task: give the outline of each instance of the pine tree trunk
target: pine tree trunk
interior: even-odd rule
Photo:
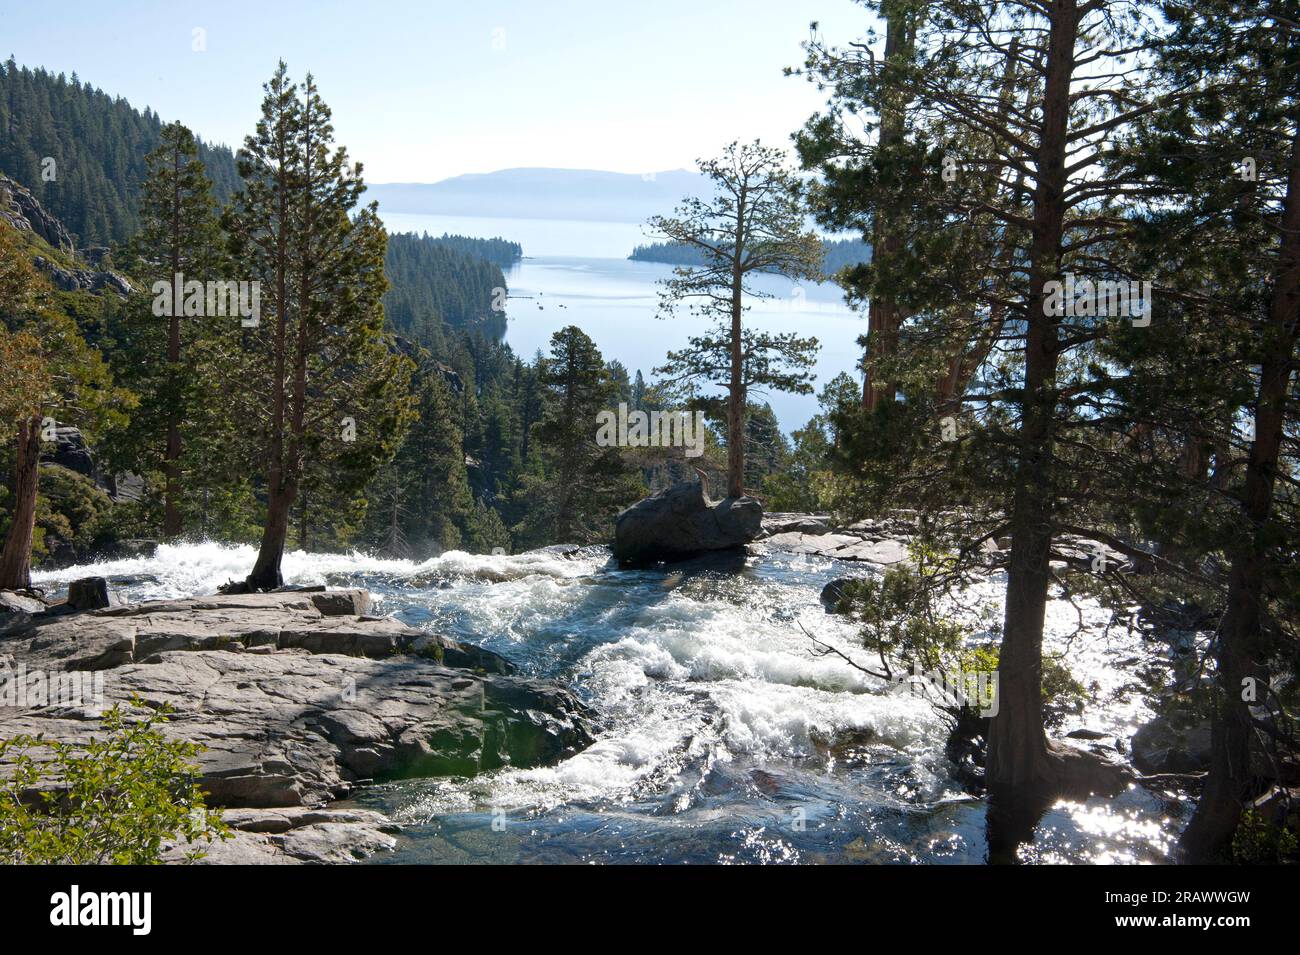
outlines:
[[[182,530],[182,519],[178,503],[180,479],[179,461],[181,450],[181,440],[176,406],[172,405],[168,410],[164,467],[165,482],[163,535],[169,539],[179,536]],[[182,159],[178,143],[173,153],[173,172],[171,273],[172,281],[176,281],[181,268],[180,257],[180,214],[181,206],[180,183]],[[180,337],[180,315],[172,314],[169,318],[167,360],[173,374],[178,372],[181,352]],[[173,314],[176,310],[175,304],[180,298],[180,291],[173,290]]]
[[[1009,564],[1004,627],[999,663],[998,711],[990,725],[986,771],[990,790],[1003,790],[1005,798],[1052,788],[1057,780],[1043,724],[1041,692],[1041,649],[1048,588],[1053,515],[1055,383],[1058,358],[1056,317],[1045,314],[1046,283],[1055,278],[1059,268],[1064,212],[1065,167],[1070,87],[1078,13],[1072,0],[1066,0],[1052,12],[1041,136],[1037,161],[1038,180],[1034,201],[1025,363],[1025,381],[1019,455],[1010,525],[1012,541]]]
[[[268,503],[268,514],[255,566],[247,579],[249,589],[262,591],[275,589],[283,585],[281,566],[286,542],[293,497],[290,492],[284,490],[272,494]]]
[[[169,539],[179,536],[184,528],[178,502],[180,491],[180,475],[179,460],[181,452],[181,438],[174,407],[168,411],[170,419],[167,425],[164,470],[165,479],[163,535]],[[180,356],[179,316],[172,316],[169,324],[168,362],[173,370],[178,368]]]
[[[0,589],[27,589],[30,585],[30,564],[39,480],[39,459],[41,443],[41,417],[32,417],[19,423],[17,430],[17,448],[13,487],[14,503],[10,526],[0,556]]]
[[[1217,652],[1219,699],[1212,730],[1210,773],[1192,820],[1180,839],[1180,850],[1189,862],[1227,861],[1245,798],[1251,795],[1250,755],[1253,730],[1249,705],[1243,692],[1249,678],[1257,678],[1261,652],[1261,612],[1267,556],[1268,523],[1272,512],[1275,478],[1279,465],[1287,397],[1293,372],[1297,333],[1300,329],[1300,131],[1293,138],[1287,194],[1282,214],[1279,265],[1271,299],[1267,334],[1272,340],[1262,367],[1254,417],[1255,433],[1247,464],[1243,500],[1250,532],[1232,558],[1226,611],[1221,624]]]
[[[863,405],[869,412],[881,404],[893,402],[896,397],[896,386],[877,377],[872,367],[872,360],[890,356],[894,353],[899,322],[897,305],[887,296],[873,295],[869,303],[867,349],[864,364]],[[902,140],[904,126],[903,107],[891,97],[881,105],[879,145],[882,150],[887,150]],[[898,251],[900,243],[886,216],[877,209],[873,225],[873,258],[879,255],[886,257]],[[887,13],[886,40],[884,55],[887,63],[894,61],[904,43],[905,14],[897,10]]]
[[[746,217],[747,184],[741,184],[737,201],[736,238],[733,261],[731,304],[730,372],[728,398],[728,466],[727,497],[732,498],[744,497],[744,479],[745,443],[744,423],[746,396],[743,375],[743,342],[742,333],[743,297],[743,274],[741,268],[747,224]]]
[[[281,566],[293,497],[288,491],[284,434],[286,414],[285,373],[286,362],[288,254],[287,239],[284,229],[288,210],[287,183],[282,181],[277,184],[278,220],[281,224],[275,251],[276,323],[273,345],[272,407],[270,417],[270,442],[267,479],[268,493],[268,510],[263,536],[254,568],[245,581],[251,590],[268,590],[282,586]],[[285,168],[286,158],[282,151],[280,156],[281,170]]]
[[[744,495],[744,462],[745,458],[744,409],[746,399],[743,380],[742,330],[741,294],[739,272],[737,271],[732,293],[731,336],[731,360],[728,402],[728,497],[737,498]]]

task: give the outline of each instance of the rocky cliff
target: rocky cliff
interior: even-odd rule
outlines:
[[[67,253],[73,253],[75,248],[72,236],[59,220],[44,209],[30,191],[9,177],[0,173],[0,218],[17,230],[34,233],[55,249]]]
[[[36,267],[48,275],[55,286],[64,291],[85,291],[97,293],[106,289],[125,296],[131,293],[132,287],[127,279],[112,270],[101,267],[105,249],[92,249],[77,253],[73,236],[58,219],[42,207],[30,190],[5,175],[0,174],[0,219],[16,230],[36,235],[54,250],[72,258],[74,262],[61,264],[47,256],[37,255],[32,258]]]

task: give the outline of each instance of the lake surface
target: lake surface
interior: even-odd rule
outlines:
[[[671,319],[657,319],[658,283],[672,275],[671,265],[628,261],[626,257],[636,245],[652,241],[641,224],[558,220],[441,216],[383,213],[389,231],[448,233],[484,238],[500,237],[522,244],[525,258],[506,273],[509,290],[507,343],[525,360],[540,350],[548,353],[551,334],[567,325],[576,325],[594,340],[605,359],[622,361],[633,377],[638,369],[650,380],[654,368],[662,364],[668,351],[685,347],[689,337],[706,329],[708,324],[683,312]],[[842,289],[831,283],[798,283],[765,274],[752,280],[755,288],[772,298],[751,298],[746,320],[755,329],[815,336],[821,344],[816,367],[816,390],[843,370],[854,374],[859,350],[856,338],[867,330],[864,316],[844,305]],[[802,426],[819,410],[815,397],[773,393],[754,396],[771,404],[785,432]]]

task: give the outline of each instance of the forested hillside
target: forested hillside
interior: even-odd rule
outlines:
[[[80,79],[18,65],[12,57],[0,67],[0,169],[30,189],[46,209],[58,217],[70,231],[81,248],[124,241],[137,232],[140,225],[138,205],[145,174],[145,156],[158,145],[163,121],[147,107],[142,113],[121,97],[112,97]],[[233,152],[226,145],[213,146],[199,141],[198,148],[216,197],[224,202],[237,186],[238,176]]]
[[[36,566],[116,552],[124,539],[203,538],[255,542],[270,490],[263,460],[269,449],[246,425],[264,411],[244,387],[273,343],[236,322],[159,316],[152,286],[179,270],[190,276],[256,276],[266,267],[245,241],[268,228],[258,193],[244,190],[230,149],[207,147],[188,131],[79,82],[9,63],[3,67],[3,127],[18,134],[5,140],[4,161],[16,185],[0,222],[6,281],[4,364],[57,362],[76,371],[59,389],[30,399],[69,432],[54,446],[42,441],[40,490],[34,498],[31,542],[17,549]],[[344,379],[331,384],[323,367],[314,373],[313,389],[339,389],[363,435],[342,445],[327,419],[293,440],[312,444],[285,513],[290,545],[321,550],[358,546],[415,557],[459,546],[477,551],[548,544],[556,532],[555,515],[535,506],[550,494],[563,463],[570,504],[565,520],[576,540],[596,539],[608,532],[608,480],[641,486],[633,465],[584,476],[531,438],[574,382],[611,397],[631,387],[622,367],[607,367],[589,340],[571,328],[565,340],[582,360],[559,375],[550,359],[522,362],[501,339],[506,328],[506,269],[524,252],[510,240],[398,234],[384,237],[382,312],[341,297],[316,307],[352,309]],[[357,270],[380,242],[382,223],[353,206]],[[24,329],[58,327],[61,351],[36,348]],[[13,474],[20,448],[9,442],[0,465]],[[108,258],[74,251],[102,242],[111,247]],[[53,155],[54,179],[43,179],[41,157]],[[13,503],[7,500],[0,533],[12,527]],[[249,170],[256,170],[256,139],[249,139]],[[262,272],[264,296],[275,286]]]
[[[523,248],[519,243],[498,237],[489,239],[444,234],[431,241],[461,254],[481,257],[505,269],[518,262],[523,255]]]
[[[872,248],[865,242],[855,239],[826,240],[822,240],[823,256],[821,270],[828,279],[844,268],[870,261]],[[699,249],[686,244],[671,242],[654,242],[636,246],[628,258],[635,261],[657,262],[681,266],[698,266],[706,260]]]
[[[408,233],[390,234],[385,259],[385,271],[391,287],[383,299],[388,323],[396,333],[435,346],[448,327],[472,329],[498,339],[505,333],[505,280],[502,270],[523,253],[518,245],[501,239],[485,240],[445,235],[439,238]]]

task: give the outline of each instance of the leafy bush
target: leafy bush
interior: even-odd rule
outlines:
[[[88,477],[60,466],[42,465],[37,514],[37,523],[41,545],[33,548],[33,561],[38,562],[61,551],[70,558],[87,555],[96,544],[111,536],[111,520],[109,512],[114,508],[109,496]]]
[[[863,578],[845,584],[836,609],[860,624],[863,646],[876,653],[885,675],[892,675],[892,662],[926,671],[951,670],[970,676],[994,672],[998,669],[999,649],[996,642],[966,647],[964,636],[973,627],[940,612],[940,599],[952,582],[947,577],[953,566],[952,557],[918,540],[911,544],[909,561],[887,570],[881,578]],[[1087,692],[1060,659],[1044,656],[1042,663],[1042,691],[1048,723],[1059,723],[1065,714],[1081,712]],[[980,619],[987,624],[988,607],[980,611]]]
[[[0,741],[0,761],[12,764],[12,772],[0,787],[0,864],[158,864],[164,844],[228,838],[228,831],[218,814],[207,810],[193,777],[197,769],[192,760],[203,747],[191,743],[166,739],[159,727],[167,721],[170,708],[150,709],[136,696],[130,708],[147,710],[143,718],[131,720],[121,706],[114,706],[101,717],[104,734],[83,745],[44,740],[42,736],[23,735]],[[203,853],[197,845],[185,854],[190,861],[203,857]]]
[[[1270,821],[1254,809],[1243,812],[1233,839],[1232,851],[1234,861],[1240,864],[1277,864],[1296,861],[1297,847],[1297,835],[1289,829]]]
[[[1042,697],[1045,713],[1045,721],[1050,725],[1058,724],[1069,713],[1076,714],[1081,712],[1087,695],[1086,689],[1073,675],[1067,666],[1057,658],[1044,656],[1042,660]],[[990,643],[964,650],[961,655],[960,669],[965,673],[995,672],[999,667],[1000,648],[995,644]]]
[[[881,578],[862,578],[845,584],[836,609],[860,625],[863,645],[876,653],[886,674],[892,673],[890,659],[901,662],[903,666],[931,670],[945,666],[961,648],[964,629],[960,623],[939,613],[937,606],[940,578],[947,563],[942,556],[914,542],[909,563],[887,570]]]

